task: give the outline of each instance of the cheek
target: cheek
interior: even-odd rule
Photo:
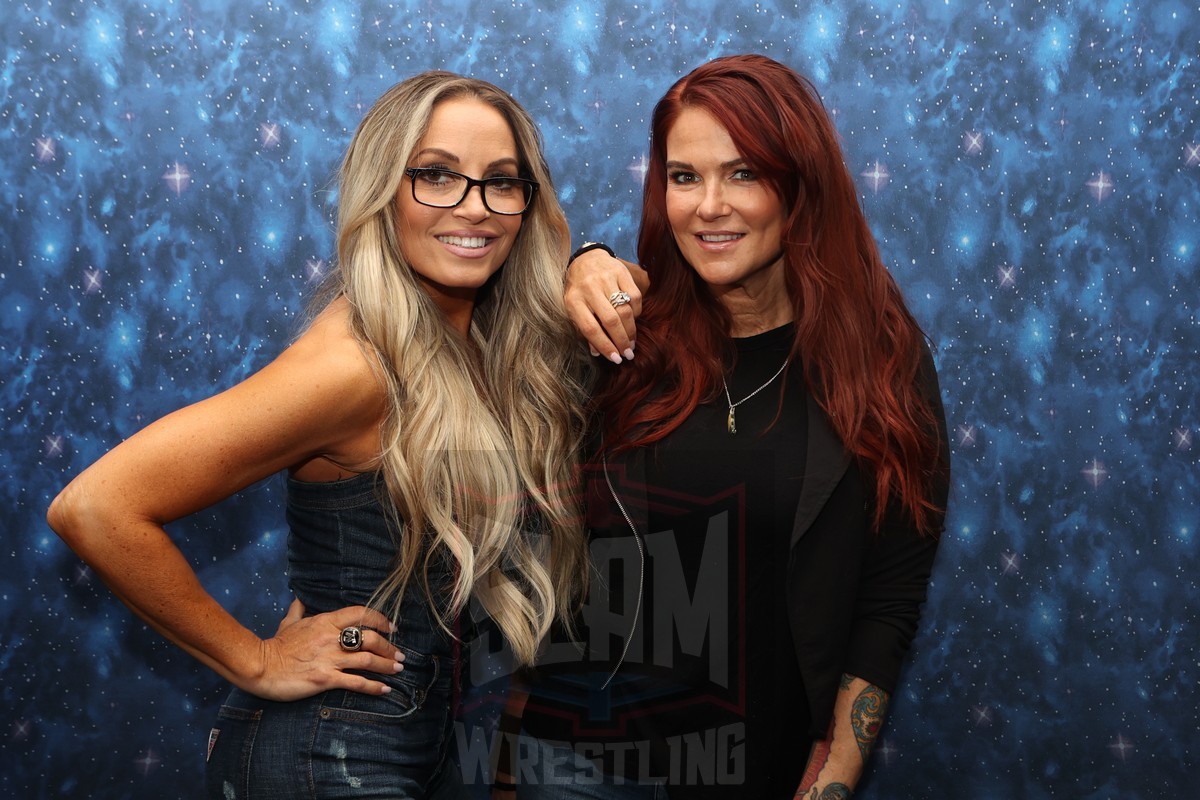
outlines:
[[[690,205],[686,199],[675,193],[668,191],[665,198],[665,209],[668,222],[677,237],[685,228],[691,212]]]
[[[396,233],[398,246],[402,256],[410,265],[414,263],[414,249],[419,239],[417,233],[413,228],[412,219],[401,215],[397,222],[397,229]]]
[[[502,254],[502,260],[507,258],[515,246],[523,226],[523,218],[519,216],[510,218],[512,222],[506,219],[504,225],[506,249]]]
[[[778,248],[781,243],[786,221],[782,208],[773,198],[766,198],[759,206],[754,217],[756,226],[764,235],[771,246]]]

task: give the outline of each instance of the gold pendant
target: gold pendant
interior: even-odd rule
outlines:
[[[735,408],[731,406],[729,409],[727,419],[727,429],[730,434],[737,434],[735,414]]]

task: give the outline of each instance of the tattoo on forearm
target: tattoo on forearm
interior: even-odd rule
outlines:
[[[825,786],[823,790],[813,787],[812,791],[807,800],[848,800],[852,797],[852,792],[850,788],[844,784],[840,783],[833,783]]]
[[[869,685],[856,697],[851,710],[851,724],[862,759],[866,761],[879,733],[888,704],[888,694],[874,685]]]
[[[808,789],[814,786],[819,775],[829,758],[836,725],[836,714],[831,720],[824,740],[816,740],[812,745],[807,766],[795,796],[796,800],[804,800]]]
[[[808,788],[812,787],[829,758],[830,748],[827,742],[817,741],[811,750],[808,763],[799,787],[798,796],[802,797]]]

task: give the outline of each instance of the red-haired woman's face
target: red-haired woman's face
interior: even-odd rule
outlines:
[[[743,289],[754,297],[778,297],[786,303],[781,242],[786,218],[785,209],[776,194],[748,167],[726,129],[705,110],[685,107],[666,135],[666,209],[673,235],[685,259],[720,299],[733,290]]]

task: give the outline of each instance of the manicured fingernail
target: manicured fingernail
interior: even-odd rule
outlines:
[[[384,685],[382,689],[381,694],[389,694],[392,690],[391,686]]]
[[[394,673],[398,673],[404,670],[403,664],[399,662],[395,662],[393,668]]]
[[[610,361],[614,363],[619,365],[623,363],[620,355],[616,352],[612,352],[608,357]]]
[[[634,359],[634,353],[632,348],[626,348],[623,352],[625,359],[630,361]]]
[[[630,344],[630,348],[636,350],[636,341],[632,341]]]
[[[402,663],[405,659],[405,654],[401,651],[397,650],[394,655],[395,660]]]
[[[598,351],[593,346],[589,344],[589,349],[590,353],[593,357],[597,357],[600,355]]]

